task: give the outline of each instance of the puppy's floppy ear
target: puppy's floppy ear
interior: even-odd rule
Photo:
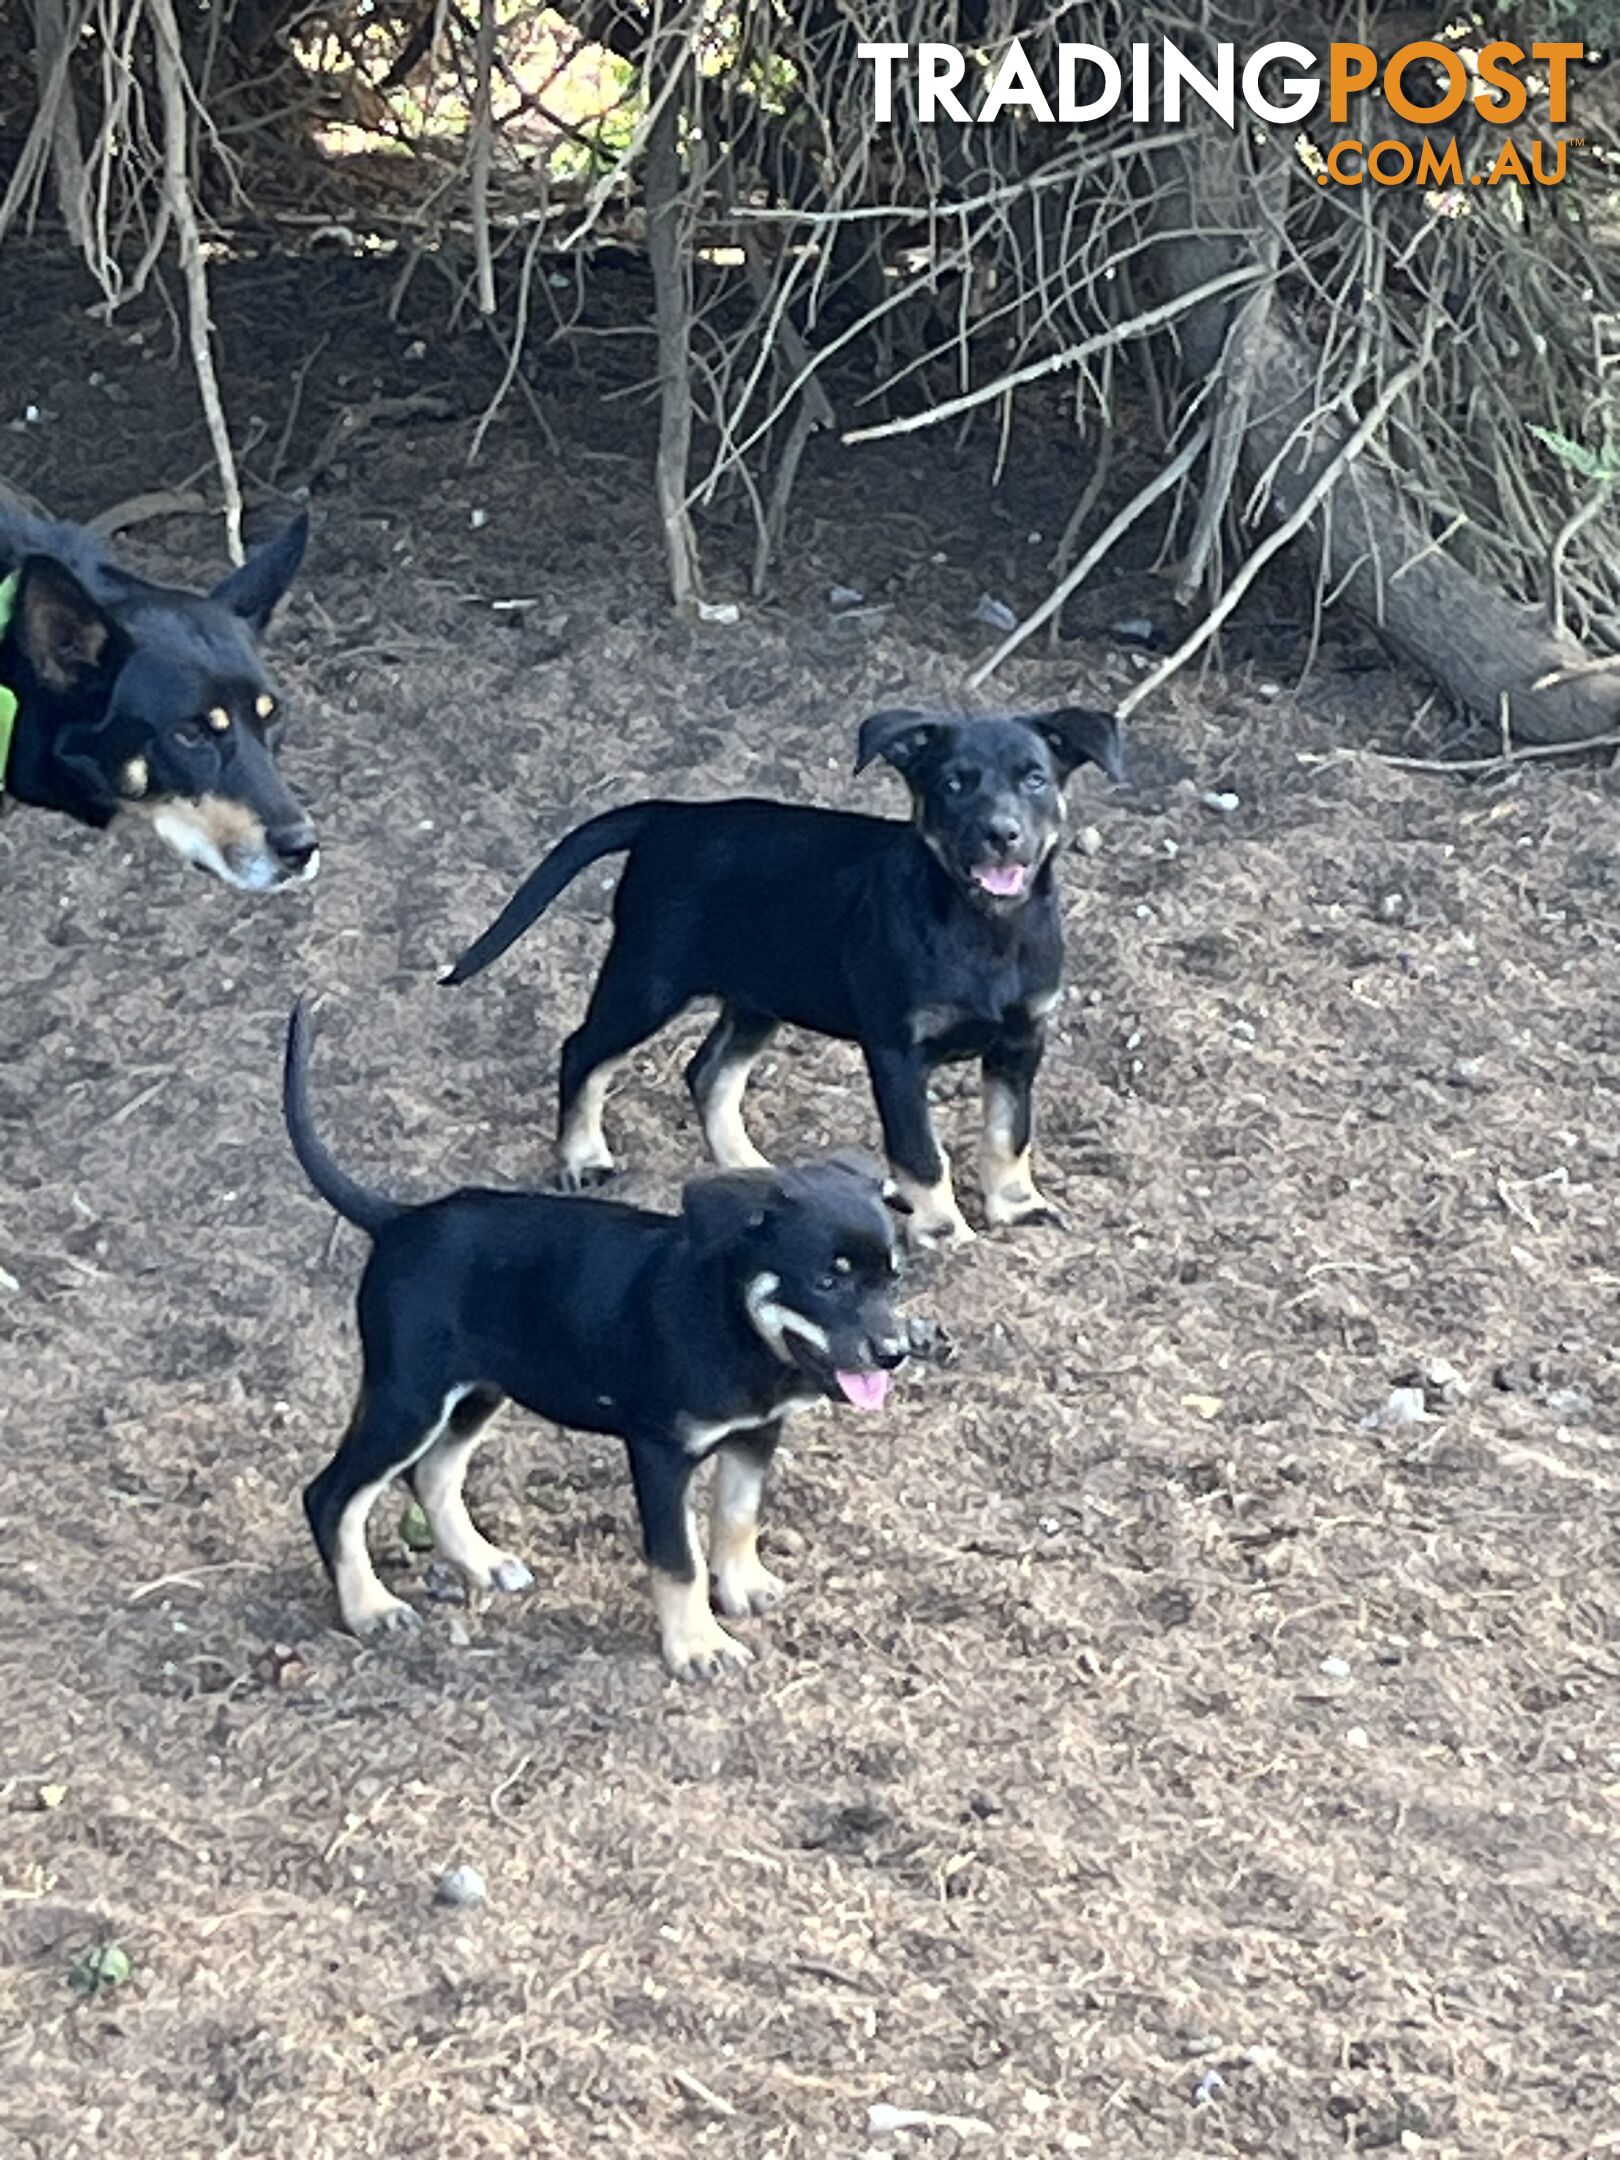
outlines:
[[[46,687],[64,693],[86,689],[99,682],[109,682],[128,653],[128,643],[116,625],[70,570],[50,556],[30,555],[20,567],[15,610],[17,639],[30,665]]]
[[[875,1155],[860,1149],[841,1149],[827,1157],[827,1166],[853,1176],[869,1187],[892,1210],[903,1215],[911,1215],[913,1209],[889,1173],[887,1166]]]
[[[1061,776],[1065,779],[1083,762],[1094,762],[1116,783],[1124,779],[1122,743],[1116,719],[1108,712],[1082,707],[1066,707],[1044,714],[1022,716],[1024,723],[1044,739],[1058,764]]]
[[[776,1195],[775,1179],[767,1172],[741,1171],[695,1179],[682,1190],[682,1215],[690,1243],[698,1257],[710,1256],[744,1240],[764,1226]]]
[[[255,551],[213,589],[210,597],[231,609],[258,634],[263,634],[275,609],[287,591],[301,563],[309,535],[309,513],[301,512],[277,537]]]
[[[876,757],[881,757],[906,778],[924,754],[952,724],[913,710],[897,709],[874,713],[862,723],[859,733],[854,771],[859,775]]]

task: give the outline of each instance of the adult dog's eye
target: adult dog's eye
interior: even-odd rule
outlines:
[[[1046,792],[1050,785],[1049,777],[1038,769],[1031,769],[1024,777],[1023,784],[1025,791],[1037,795]]]
[[[957,774],[950,774],[944,779],[943,788],[945,793],[952,796],[959,796],[965,791],[966,783],[962,776]]]

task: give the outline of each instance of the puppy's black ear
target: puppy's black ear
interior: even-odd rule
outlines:
[[[1024,722],[1044,739],[1058,764],[1061,776],[1065,779],[1083,762],[1094,762],[1116,783],[1124,779],[1122,744],[1117,723],[1111,714],[1095,709],[1068,706],[1045,714],[1024,716]]]
[[[903,776],[908,777],[924,753],[938,741],[951,724],[912,710],[888,710],[870,716],[862,724],[859,732],[854,772],[859,775],[875,758],[881,757]]]
[[[49,556],[32,555],[20,567],[15,609],[17,638],[30,665],[46,687],[62,693],[87,690],[98,683],[109,683],[128,653],[127,639],[70,570]]]
[[[837,1170],[879,1189],[888,1181],[888,1174],[884,1165],[876,1155],[860,1148],[843,1148],[830,1153],[825,1159],[826,1167]]]
[[[842,1171],[864,1183],[892,1210],[903,1215],[911,1215],[913,1209],[891,1176],[886,1165],[875,1155],[859,1149],[844,1149],[835,1152],[827,1158],[827,1167]]]
[[[301,512],[277,537],[255,551],[213,589],[210,597],[231,609],[258,634],[263,634],[275,609],[290,586],[302,560],[309,535],[308,512]]]
[[[740,1170],[694,1180],[682,1189],[682,1213],[689,1241],[698,1257],[707,1257],[739,1243],[765,1226],[775,1195],[775,1180],[767,1173]]]

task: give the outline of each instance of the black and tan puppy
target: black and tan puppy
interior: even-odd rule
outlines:
[[[281,705],[260,651],[260,639],[301,562],[308,522],[301,516],[206,595],[162,587],[119,567],[96,537],[75,526],[0,518],[0,794],[101,829],[121,817],[142,820],[181,857],[242,891],[262,892],[311,879],[319,863],[315,828],[276,767]]]
[[[945,1355],[938,1333],[897,1318],[895,1237],[877,1166],[839,1158],[813,1167],[712,1177],[687,1186],[679,1216],[554,1194],[462,1190],[420,1207],[397,1204],[359,1187],[331,1158],[312,1127],[307,1087],[308,1027],[300,1007],[289,1028],[283,1104],[294,1151],[318,1193],[374,1240],[357,1299],[364,1371],[357,1406],[336,1455],[305,1491],[306,1512],[348,1628],[364,1636],[416,1623],[415,1613],[381,1586],[367,1552],[366,1517],[390,1479],[406,1477],[425,1513],[439,1552],[479,1588],[518,1591],[533,1579],[522,1561],[492,1546],[474,1526],[461,1495],[469,1461],[491,1418],[508,1398],[554,1423],[625,1440],[666,1663],[679,1678],[707,1676],[750,1655],[715,1619],[687,1492],[699,1464],[715,1456],[708,1563],[719,1611],[734,1618],[769,1609],[785,1589],[757,1555],[759,1513],[768,1470],[786,1415],[824,1400],[881,1408],[894,1370],[910,1355]]]
[[[609,1068],[696,998],[717,997],[721,1012],[686,1072],[712,1155],[728,1169],[762,1164],[739,1114],[748,1072],[780,1022],[859,1043],[874,1087],[892,1174],[912,1209],[912,1237],[929,1246],[970,1238],[927,1106],[928,1075],[942,1062],[978,1058],[985,1092],[979,1170],[988,1221],[997,1225],[1057,1219],[1031,1175],[1032,1087],[1042,1057],[1046,1016],[1059,994],[1063,942],[1054,863],[1064,826],[1064,782],[1087,759],[1120,777],[1120,740],[1111,715],[1074,707],[1020,718],[942,718],[909,711],[879,713],[861,726],[856,771],[883,757],[912,791],[911,823],[754,800],[702,803],[647,802],[604,813],[563,838],[445,978],[462,983],[502,954],[585,866],[610,853],[628,852],[614,903],[614,936],[582,1025],[563,1046],[560,1086],[561,1180],[576,1188],[601,1181],[614,1167],[601,1124]]]

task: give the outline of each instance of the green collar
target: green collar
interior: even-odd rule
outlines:
[[[19,702],[16,693],[0,683],[0,799],[4,794],[5,780]],[[0,582],[0,640],[3,640],[12,615],[19,583],[19,574],[15,572]]]

